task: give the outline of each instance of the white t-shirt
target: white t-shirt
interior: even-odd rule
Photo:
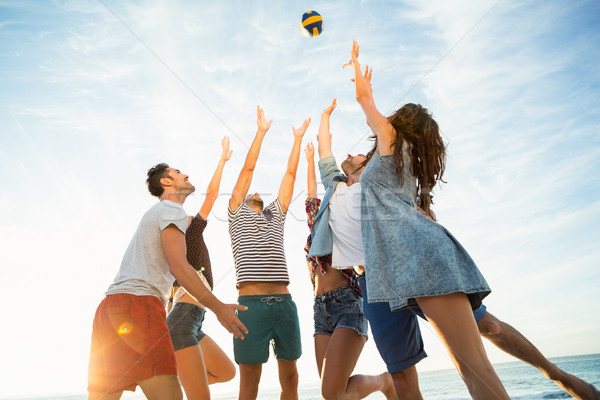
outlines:
[[[364,256],[361,229],[361,189],[360,182],[347,186],[345,182],[340,182],[337,186],[330,200],[329,205],[330,216],[329,221],[333,236],[332,265],[334,268],[343,269],[358,265],[364,265]]]
[[[172,224],[185,233],[189,221],[185,211],[181,205],[167,200],[163,200],[155,205],[144,214],[122,260],[121,266],[114,281],[107,290],[106,295],[123,293],[141,296],[150,295],[158,297],[166,305],[175,278],[169,273],[169,267],[162,248],[161,239],[161,231]]]

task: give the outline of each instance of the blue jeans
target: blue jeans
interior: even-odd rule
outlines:
[[[175,351],[197,345],[205,335],[201,328],[205,313],[205,310],[193,304],[183,303],[176,303],[166,319],[173,346]]]
[[[349,286],[343,286],[323,294],[315,296],[313,309],[314,311],[314,321],[315,335],[319,334],[332,335],[335,329],[340,328],[347,328],[355,331],[360,335],[367,336],[368,332],[368,324],[363,312],[363,307],[362,298]]]

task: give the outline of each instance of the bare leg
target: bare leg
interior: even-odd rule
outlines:
[[[89,400],[118,400],[121,398],[123,391],[119,391],[121,392],[117,392],[109,394],[107,393],[89,392],[88,399]]]
[[[213,339],[208,336],[204,336],[199,344],[204,358],[204,363],[206,367],[206,371],[209,385],[216,383],[227,382],[234,378],[236,373],[236,369],[234,364],[225,353],[217,344]]]
[[[527,339],[519,332],[510,325],[498,319],[487,311],[482,318],[477,322],[478,327],[481,334],[499,348],[505,352],[537,368],[549,379],[553,381],[573,397],[578,399],[589,400],[600,399],[600,393],[590,384],[573,375],[563,371],[544,357],[542,353]]]
[[[415,365],[402,371],[392,374],[392,377],[396,391],[398,395],[400,400],[421,400],[423,399],[419,389],[418,380],[418,375],[417,370]]]
[[[318,334],[314,336],[315,355],[319,377],[322,377],[322,371],[323,363],[331,337],[332,336],[322,334]]]
[[[277,360],[278,362],[279,379],[281,387],[281,391],[280,400],[298,400],[298,373],[297,368],[296,361]]]
[[[199,345],[184,348],[175,352],[179,379],[186,393],[186,397],[190,400],[198,400],[210,398],[210,394],[206,370],[204,362],[203,354]]]
[[[322,396],[326,399],[361,399],[376,391],[382,391],[388,399],[397,399],[391,376],[387,373],[373,376],[369,375],[358,375],[350,376],[354,368],[366,341],[366,337],[359,335],[356,331],[346,328],[338,328],[334,332],[328,344],[322,365],[321,386]]]
[[[488,359],[479,334],[467,296],[463,293],[455,293],[447,295],[417,298],[417,302],[443,342],[452,360],[473,398],[482,400],[501,399],[509,400],[509,397]]]
[[[148,400],[183,400],[183,394],[179,382],[176,375],[156,375],[148,379],[138,382],[138,383]]]
[[[262,364],[256,364],[252,365],[244,364],[239,364],[240,374],[240,383],[239,400],[256,400],[258,392],[258,388],[261,376],[262,370]]]

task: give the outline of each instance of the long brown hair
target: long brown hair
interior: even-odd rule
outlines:
[[[404,185],[404,168],[403,149],[405,140],[410,147],[411,162],[410,171],[417,179],[417,191],[418,205],[429,214],[433,197],[431,192],[438,181],[444,182],[442,178],[445,170],[446,153],[444,144],[440,134],[438,125],[428,110],[419,104],[408,103],[393,113],[388,119],[395,131],[397,137],[392,144],[394,150],[393,155],[396,166],[396,174],[400,183]],[[377,148],[377,141],[375,136],[375,146],[369,151],[365,164],[370,160]]]

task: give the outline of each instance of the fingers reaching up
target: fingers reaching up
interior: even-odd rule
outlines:
[[[299,137],[301,138],[303,136],[311,122],[311,118],[307,118],[309,119],[305,119],[301,125],[297,128],[292,127],[294,137]]]
[[[305,148],[305,152],[307,161],[309,161],[309,162],[314,160],[314,147],[312,143],[313,142],[308,142]]]
[[[264,132],[268,131],[269,130],[272,123],[272,120],[267,121],[264,115],[264,110],[258,106],[257,107],[257,120],[258,130]]]
[[[228,161],[230,159],[233,152],[229,147],[230,143],[229,137],[225,136],[222,140],[222,149],[223,149],[221,157],[224,161]]]
[[[322,114],[331,115],[332,111],[335,109],[337,105],[336,98],[334,98],[330,106],[323,110]]]

